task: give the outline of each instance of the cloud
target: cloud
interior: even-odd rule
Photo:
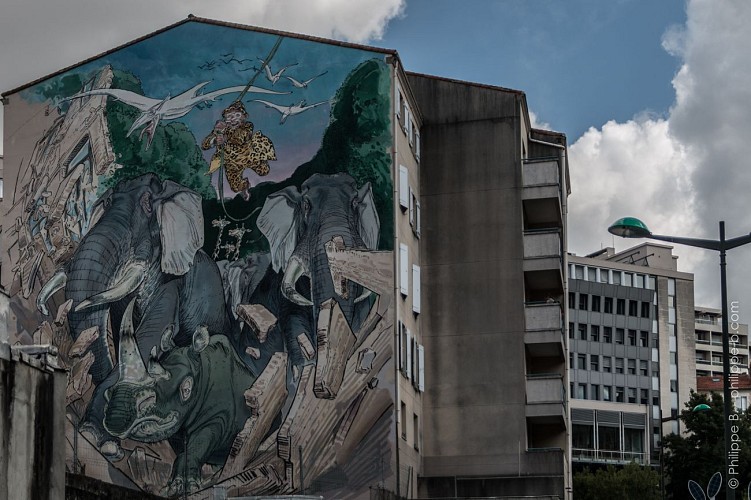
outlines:
[[[550,124],[541,121],[536,113],[530,110],[529,112],[531,127],[535,129],[548,130],[553,130]]]
[[[677,96],[666,120],[643,115],[625,123],[608,122],[600,129],[591,128],[571,146],[569,153],[572,179],[572,195],[570,199],[570,248],[580,254],[589,253],[613,242],[605,229],[616,218],[632,215],[643,219],[654,233],[718,239],[718,221],[727,220],[729,238],[751,230],[751,174],[746,145],[751,135],[751,57],[745,47],[751,46],[751,3],[743,0],[730,0],[719,3],[712,0],[688,0],[686,26],[669,28],[663,38],[663,47],[682,61],[672,83]],[[676,245],[675,253],[680,256],[679,270],[695,273],[696,304],[719,307],[719,279],[717,253]],[[746,247],[728,253],[730,298],[736,297],[751,310],[751,291],[746,284],[751,282],[751,266],[745,265],[751,254]],[[634,242],[616,239],[617,249],[624,249]]]
[[[403,15],[406,0],[329,0],[321,1],[295,0],[217,0],[209,2],[202,0],[132,0],[125,2],[98,0],[72,0],[48,2],[21,0],[7,0],[0,9],[0,64],[0,94],[186,18],[189,14],[224,21],[283,30],[359,43],[366,43],[380,38],[390,20]],[[0,138],[4,130],[0,119]],[[0,156],[3,151],[0,139]]]

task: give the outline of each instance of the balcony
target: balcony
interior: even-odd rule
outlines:
[[[548,290],[554,295],[561,295],[563,288],[563,255],[560,230],[554,228],[550,229],[525,231],[523,237],[523,268],[525,275],[525,285],[530,292],[536,292]]]
[[[649,463],[647,454],[640,452],[616,451],[600,450],[572,448],[572,460],[576,462],[602,463],[613,464],[626,464],[632,461],[645,466]]]
[[[525,346],[532,357],[564,357],[565,349],[565,338],[561,304],[557,302],[527,302],[525,306]]]
[[[536,226],[544,225],[562,227],[561,193],[560,170],[557,160],[549,160],[525,161],[522,170],[523,184],[522,199],[525,216],[525,220],[529,225]]]
[[[562,376],[556,373],[551,374],[528,374],[526,382],[526,418],[540,424],[559,424],[565,426],[566,417],[565,390]]]

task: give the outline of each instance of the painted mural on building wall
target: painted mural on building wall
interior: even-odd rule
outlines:
[[[221,484],[237,495],[319,492],[339,497],[366,495],[368,487],[387,480],[393,455],[392,256],[393,237],[389,73],[383,54],[191,21],[14,94],[7,115],[25,110],[16,136],[42,129],[24,151],[11,153],[14,141],[6,141],[6,233],[7,270],[3,280],[11,293],[11,342],[56,345],[61,363],[70,370],[67,398],[69,469],[171,497]]]

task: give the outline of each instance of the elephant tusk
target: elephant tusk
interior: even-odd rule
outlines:
[[[355,299],[354,303],[358,303],[368,298],[372,293],[372,291],[368,289],[365,289],[362,294]]]
[[[133,310],[135,302],[135,297],[127,307],[122,320],[120,334],[119,357],[119,381],[137,384],[143,384],[153,381],[153,377],[151,377],[147,370],[137,346],[135,339],[133,319]]]
[[[36,300],[36,305],[39,311],[44,315],[49,315],[49,312],[46,306],[46,303],[51,296],[59,290],[65,287],[67,280],[67,276],[63,269],[60,269],[47,281],[40,291]]]
[[[305,267],[299,258],[293,256],[290,259],[284,274],[281,289],[282,293],[287,299],[296,304],[303,306],[313,306],[312,302],[301,295],[295,288],[295,286],[299,278],[305,274]]]
[[[119,281],[111,288],[88,298],[77,305],[74,310],[77,312],[87,308],[97,306],[102,304],[116,301],[121,299],[137,289],[144,280],[146,273],[146,264],[141,261],[136,261],[128,264],[125,268]]]

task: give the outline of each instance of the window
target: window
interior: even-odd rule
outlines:
[[[593,282],[597,281],[596,280],[596,268],[592,267],[588,267],[587,270],[587,280]]]
[[[639,345],[642,347],[647,347],[648,345],[648,339],[649,335],[647,331],[640,331],[639,334]]]
[[[640,375],[647,376],[648,376],[648,362],[645,360],[640,360],[639,363],[639,367]]]
[[[606,385],[604,386],[603,387],[603,396],[602,400],[605,401],[612,401],[611,396],[611,387]]]
[[[601,297],[597,295],[593,295],[592,297],[591,304],[591,310],[594,312],[600,312],[600,307]]]
[[[599,355],[594,354],[590,354],[590,370],[593,371],[599,371]]]
[[[633,286],[633,274],[631,273],[624,273],[623,276],[624,280],[623,282],[624,286]]]
[[[577,355],[578,361],[578,368],[584,370],[586,370],[586,354],[579,354]]]
[[[615,358],[615,373],[618,374],[623,374],[624,372],[624,359],[622,358]]]
[[[624,402],[624,388],[622,387],[616,387],[615,391],[616,401],[617,402]]]
[[[616,426],[612,426],[598,425],[598,444],[600,450],[609,451],[620,451],[620,429]]]
[[[592,384],[590,390],[590,399],[595,400],[599,400],[600,398],[599,392],[600,388],[600,386],[595,384]]]
[[[677,393],[677,380],[670,380],[670,392],[673,393]]]
[[[640,389],[640,404],[647,405],[649,400],[649,396],[648,391],[647,389]]]
[[[604,313],[612,314],[613,312],[613,298],[611,297],[604,297],[604,310],[603,308]]]
[[[624,428],[624,451],[634,453],[644,453],[644,429]]]
[[[569,356],[569,365],[570,369],[575,369],[574,357],[574,353],[570,351]]]
[[[634,359],[628,359],[628,374],[631,375],[635,375],[636,373],[636,360]]]
[[[625,299],[617,299],[616,304],[616,314],[623,315],[625,315]]]
[[[585,324],[579,324],[578,327],[579,335],[579,339],[582,340],[587,340],[587,331],[586,333],[587,325]]]
[[[748,409],[748,405],[747,396],[741,396],[734,399],[734,403],[736,411],[745,411]]]
[[[650,308],[651,304],[648,302],[642,301],[641,304],[641,317],[644,318],[649,318],[650,316]]]
[[[621,271],[614,271],[616,270],[612,271],[612,275],[613,281],[612,279],[612,284],[616,285],[620,285],[621,283],[621,275],[622,275]]]
[[[629,300],[629,316],[633,316],[634,317],[638,316],[638,307],[639,303],[638,302],[633,300]]]
[[[572,448],[579,449],[586,449],[590,450],[594,449],[594,426],[590,424],[572,424]]]
[[[636,330],[633,330],[629,329],[628,332],[628,345],[635,346],[636,344]]]
[[[602,361],[602,366],[603,370],[602,371],[606,373],[610,373],[612,368],[612,358],[609,356],[603,356]]]
[[[600,282],[607,283],[608,283],[609,279],[609,271],[606,269],[600,269]]]
[[[612,343],[612,327],[606,327],[608,326],[604,327],[603,328],[603,342],[608,343]]]
[[[599,342],[599,336],[600,338],[599,331],[599,326],[597,325],[590,325],[590,340],[594,342]]]
[[[638,288],[644,288],[645,284],[645,276],[638,273],[635,277],[635,281],[634,286]]]
[[[628,388],[628,403],[636,403],[637,400],[636,395],[636,388]]]
[[[620,344],[623,345],[624,343],[624,329],[620,328],[616,328],[615,341],[616,344]]]
[[[586,384],[580,382],[577,386],[577,399],[586,399]]]
[[[402,439],[406,440],[407,438],[407,433],[406,404],[402,401],[400,406],[401,410],[401,435]]]
[[[419,420],[417,414],[413,414],[413,437],[414,443],[413,445],[415,450],[419,450]]]
[[[579,309],[582,310],[587,310],[588,308],[588,295],[586,294],[581,294],[580,292],[579,297]]]
[[[568,326],[568,335],[570,339],[574,339],[574,323],[569,323]]]
[[[569,292],[568,295],[569,308],[575,308],[576,304],[576,296],[575,292]]]

